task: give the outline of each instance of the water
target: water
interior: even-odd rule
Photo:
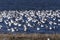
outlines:
[[[60,0],[0,0],[0,10],[27,10],[25,9],[30,10],[44,10],[42,9],[47,10],[51,10],[49,9],[53,10],[60,9]]]

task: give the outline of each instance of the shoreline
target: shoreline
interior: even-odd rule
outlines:
[[[28,40],[26,39],[33,40],[48,40],[48,38],[52,40],[60,40],[60,34],[0,34],[0,40],[4,40],[2,39],[9,40],[25,40],[23,39]]]

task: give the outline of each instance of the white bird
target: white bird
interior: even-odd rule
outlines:
[[[15,22],[13,24],[16,26],[19,24]]]
[[[45,26],[41,24],[41,27],[43,27]]]
[[[11,26],[11,22],[7,22],[9,23],[9,26]]]
[[[3,20],[3,18],[1,14],[0,16],[0,22],[4,21]]]
[[[18,26],[21,26],[21,24],[18,24]]]
[[[14,22],[11,18],[11,23],[15,23]]]
[[[51,30],[52,28],[53,27],[48,28]]]
[[[11,32],[14,32],[15,31],[14,28],[11,28]]]
[[[37,30],[40,30],[40,28],[37,28]]]
[[[4,26],[0,25],[0,29]]]
[[[50,38],[47,38],[47,40],[50,40]]]
[[[27,29],[26,25],[24,25],[24,31],[28,30]]]

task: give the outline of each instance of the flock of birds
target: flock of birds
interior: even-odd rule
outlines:
[[[14,32],[19,33],[24,33],[22,32],[31,33],[53,33],[60,32],[60,10],[25,10],[21,11],[23,10],[16,11],[18,10],[12,11],[14,10],[10,11],[5,11],[7,10],[3,11],[0,11],[0,32],[3,33],[1,32],[6,33],[16,33]]]

